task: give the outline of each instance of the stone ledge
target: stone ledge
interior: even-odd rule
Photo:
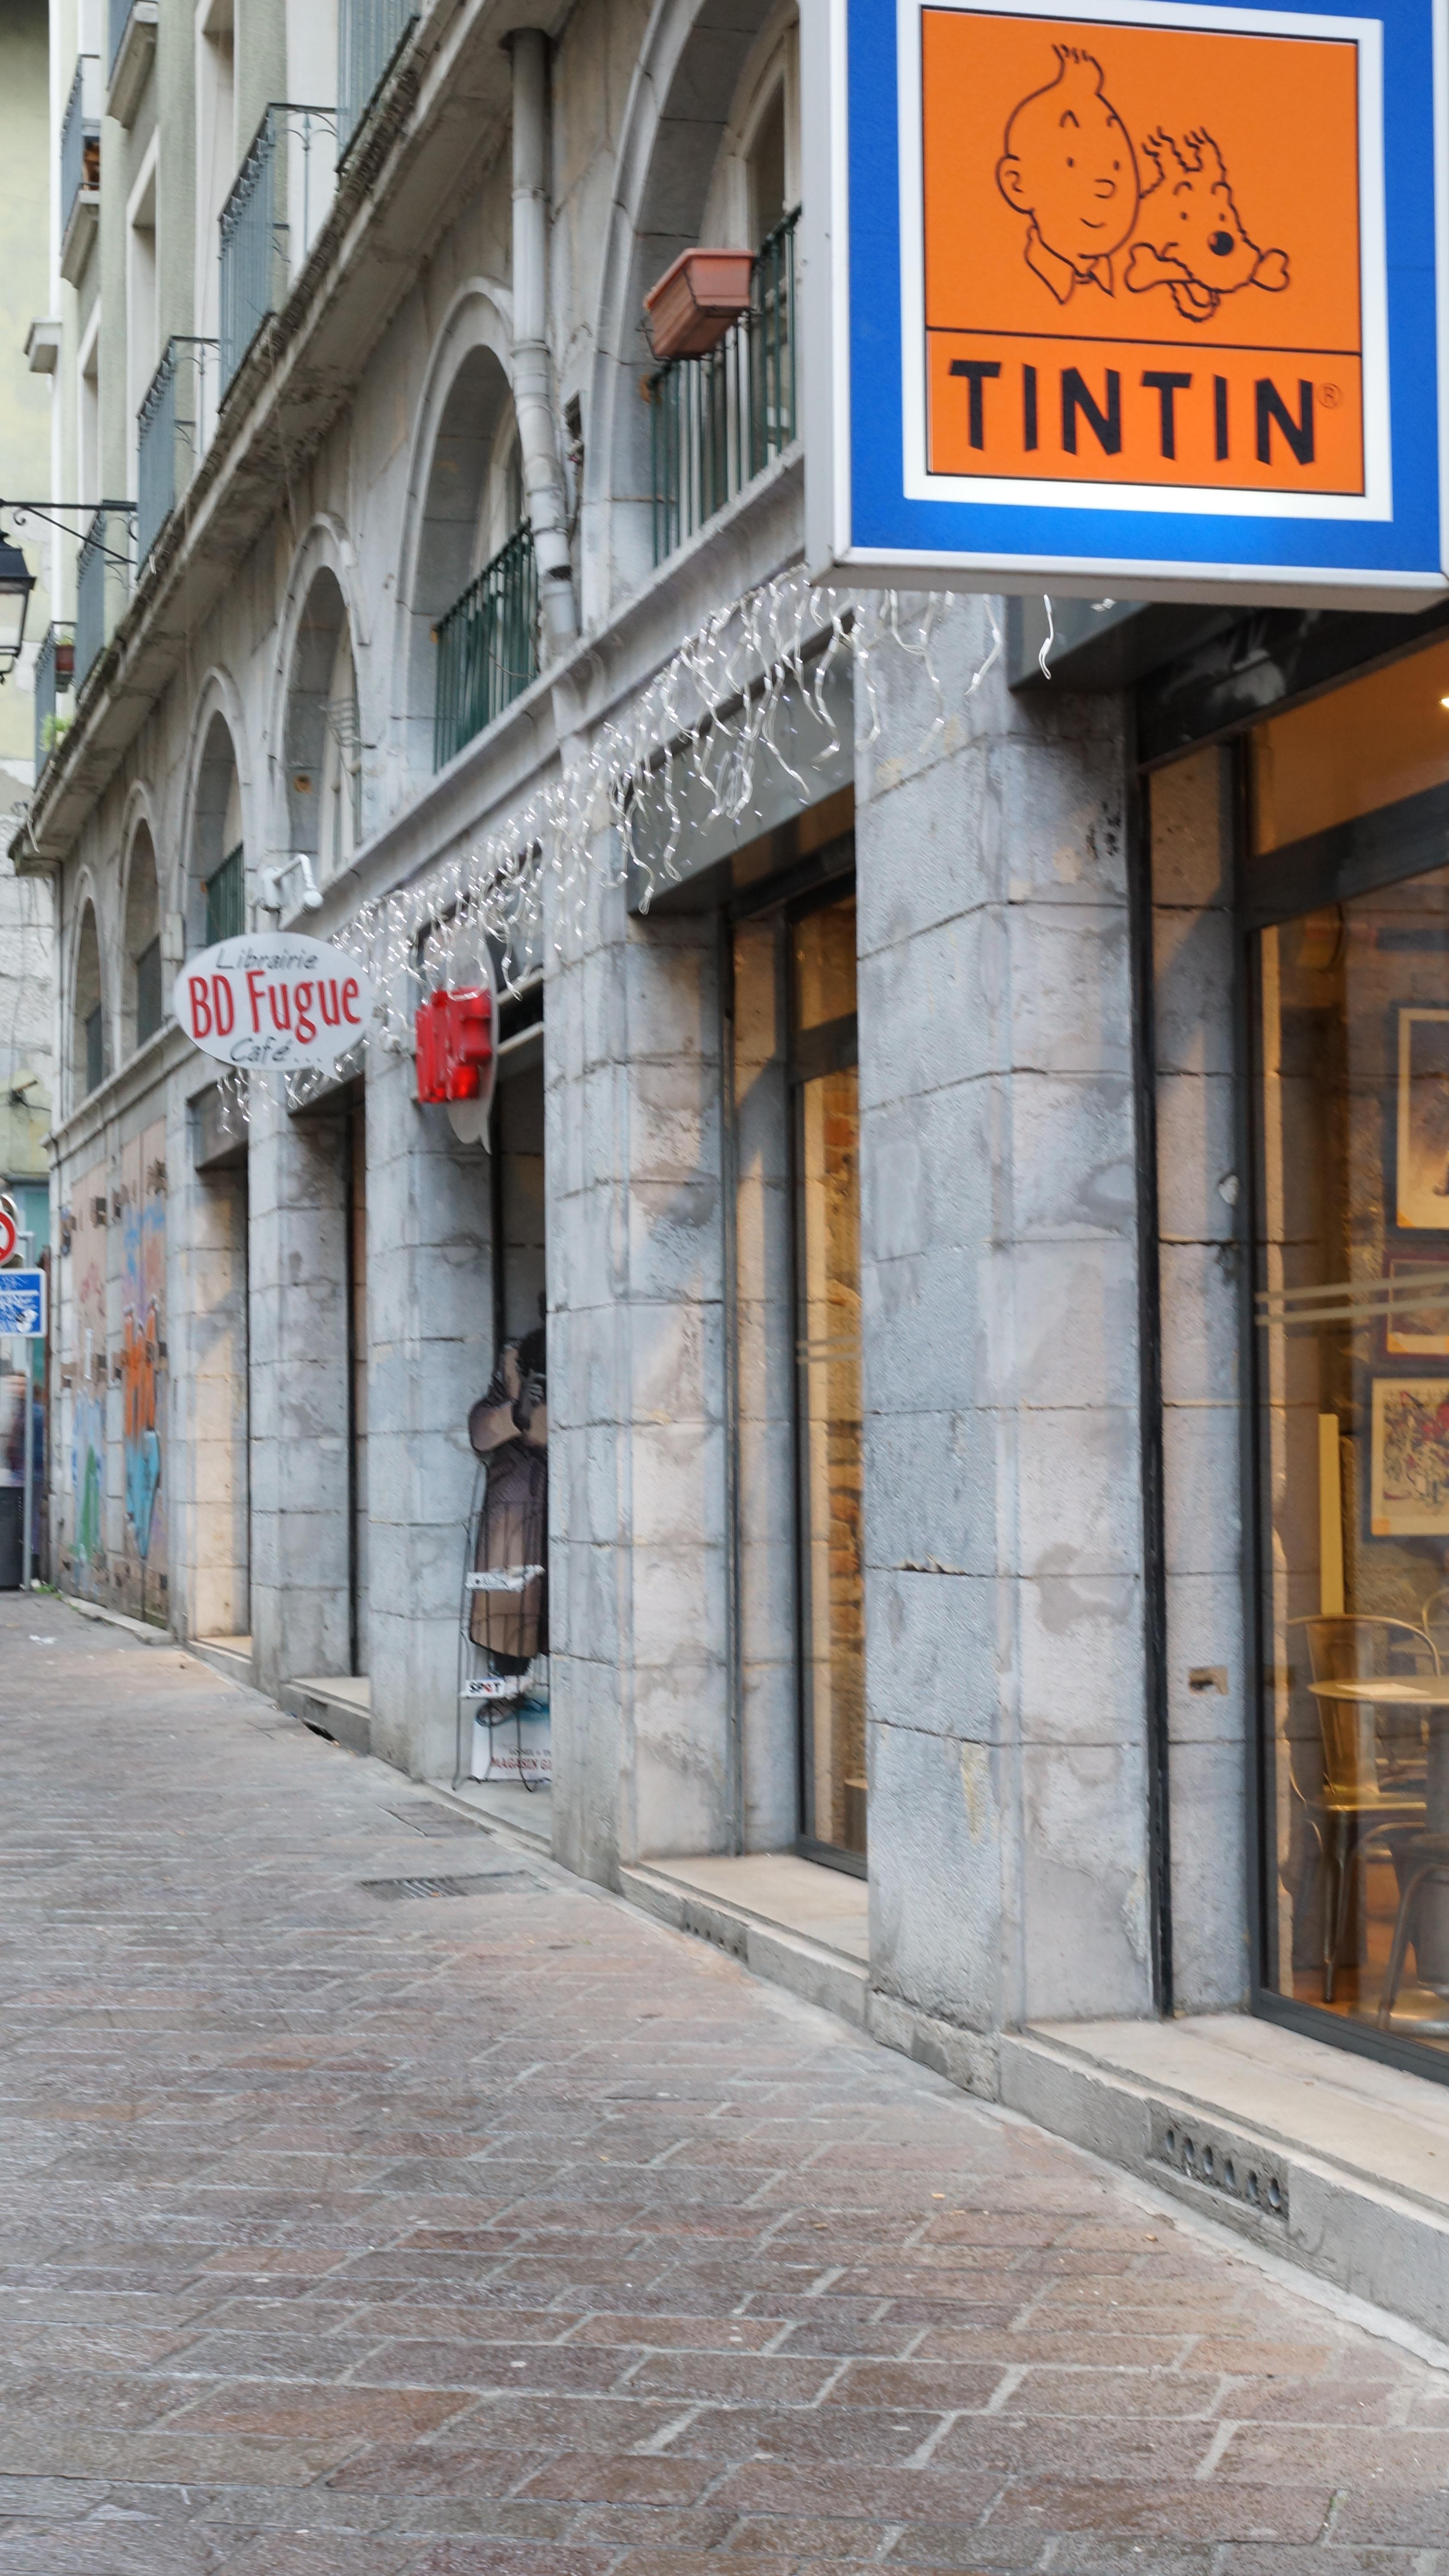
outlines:
[[[1257,2019],[1218,2015],[1194,2023],[1054,2025],[1000,2037],[1000,2098],[1004,2105],[1319,2277],[1443,2341],[1449,2321],[1449,2090]]]
[[[762,1977],[862,2028],[866,2025],[869,1976],[864,1964],[802,1933],[763,1918],[741,1906],[684,1885],[678,1879],[644,1866],[620,1868],[619,1887],[625,1897],[669,1926],[707,1940]]]
[[[136,1619],[130,1615],[81,1597],[61,1593],[49,1596],[84,1618],[120,1629],[145,1644],[155,1646],[175,1646],[177,1642],[170,1629]],[[48,1596],[32,1594],[31,1599],[37,1603]]]
[[[281,1685],[276,1694],[278,1704],[305,1725],[314,1727],[355,1753],[371,1753],[371,1714],[370,1685],[365,1677],[343,1676],[299,1677]]]

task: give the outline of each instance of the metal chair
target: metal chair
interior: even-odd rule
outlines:
[[[1431,1882],[1449,1882],[1449,1835],[1441,1833],[1420,1833],[1413,1835],[1401,1852],[1400,1859],[1405,1875],[1395,1923],[1389,1961],[1377,2013],[1377,2026],[1381,2032],[1389,2029],[1406,1958],[1413,1907],[1422,1887]]]
[[[1426,1720],[1415,1714],[1405,1726],[1403,1709],[1380,1710],[1371,1700],[1343,1701],[1316,1700],[1323,1746],[1325,1781],[1317,1801],[1308,1801],[1328,1877],[1325,1899],[1324,2001],[1332,2003],[1335,1977],[1348,1924],[1355,1874],[1392,1832],[1422,1827],[1425,1817]],[[1411,1672],[1441,1673],[1439,1651],[1427,1629],[1400,1619],[1321,1614],[1288,1623],[1305,1629],[1313,1682],[1385,1680]]]

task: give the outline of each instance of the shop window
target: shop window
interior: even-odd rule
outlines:
[[[1254,1322],[1264,1747],[1264,1972],[1269,1989],[1445,2059],[1449,2035],[1449,866],[1436,865],[1449,823],[1449,648],[1442,645],[1259,727],[1250,747],[1252,838],[1247,870],[1256,1118]]]
[[[794,1187],[797,1506],[800,1583],[800,1709],[802,1752],[802,1842],[824,1854],[866,1856],[866,1806],[858,1086],[855,1006],[856,910],[853,894],[823,904],[792,924],[790,956]]]
[[[809,1857],[863,1872],[866,1836],[858,1113],[856,1058],[855,905],[848,870],[850,837],[821,845],[822,889],[791,907],[745,895],[732,933],[727,1007],[734,1263],[731,1344],[739,1558],[742,1810],[746,1848],[796,1847]]]

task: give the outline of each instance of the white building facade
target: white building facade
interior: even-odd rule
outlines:
[[[542,23],[495,0],[57,0],[58,457],[89,538],[71,571],[73,715],[34,791],[28,863],[55,886],[65,1057],[55,1134],[52,1520],[63,1587],[166,1627],[351,1743],[450,1783],[478,1769],[475,1710],[512,1708],[515,1771],[551,1758],[548,1834],[569,1867],[613,1886],[682,1857],[782,1854],[868,1890],[852,1981],[819,1944],[817,1992],[848,2000],[879,2038],[1068,2121],[1017,2037],[1029,2027],[1251,2013],[1439,2080],[1430,1917],[1385,2016],[1391,1935],[1434,1820],[1435,1527],[1411,1530],[1370,1457],[1375,1398],[1351,1352],[1336,1393],[1293,1391],[1284,1248],[1329,1225],[1285,1212],[1283,1172],[1349,1149],[1286,1145],[1279,924],[1312,919],[1303,1004],[1333,1065],[1342,962],[1400,952],[1329,935],[1363,888],[1413,875],[1323,840],[1401,797],[1440,793],[1437,750],[1315,803],[1291,726],[1372,661],[1417,690],[1425,622],[1059,613],[1047,660],[1039,604],[807,599],[801,581],[799,38],[792,7],[588,0]],[[396,1008],[341,1081],[292,1093],[258,1082],[244,1114],[168,1008],[187,956],[224,934],[282,924],[382,959]],[[535,872],[537,919],[496,942],[498,1084],[488,1137],[419,1098],[411,1011],[424,991],[468,981],[469,902],[487,919],[488,852]],[[470,1414],[491,1389],[523,1454],[547,1426],[547,1607],[462,1588],[481,1563]],[[747,600],[796,648],[771,661],[740,648],[716,748],[764,686],[771,713],[732,802],[649,766],[679,751]],[[748,252],[748,308],[709,352],[663,360],[650,350],[643,297],[701,245]],[[1356,1807],[1320,1718],[1334,1656],[1424,1685],[1394,1752],[1369,1747]],[[1305,1406],[1339,1415],[1337,1595],[1324,1490],[1292,1483]],[[1349,1281],[1381,1260],[1341,1216],[1303,1285]],[[537,818],[634,783],[572,829],[567,867]],[[1294,852],[1276,913],[1251,890],[1259,854]]]

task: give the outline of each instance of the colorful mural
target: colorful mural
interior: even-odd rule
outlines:
[[[69,1210],[69,1275],[61,1357],[62,1386],[70,1401],[70,1489],[62,1534],[62,1573],[76,1591],[161,1623],[167,1618],[167,1524],[164,1461],[166,1406],[165,1273],[165,1127],[156,1121],[122,1149],[118,1169],[97,1163],[74,1183]]]
[[[62,1353],[62,1369],[71,1404],[69,1543],[69,1574],[75,1589],[97,1599],[109,1591],[109,1563],[105,1540],[105,1482],[107,1351],[106,1307],[107,1170],[99,1163],[77,1179],[71,1200],[69,1327]]]
[[[120,1192],[120,1381],[122,1389],[123,1539],[116,1588],[134,1615],[164,1618],[166,1602],[166,1500],[163,1475],[165,1412],[165,1127],[157,1121],[122,1150]]]

